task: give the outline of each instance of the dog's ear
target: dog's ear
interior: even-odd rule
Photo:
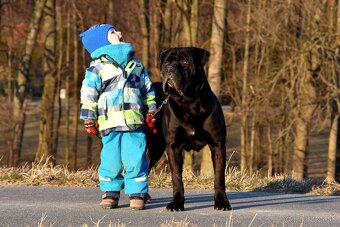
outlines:
[[[170,50],[170,48],[163,50],[159,55],[159,68],[161,69],[164,62],[165,56],[167,55]]]
[[[210,55],[210,52],[204,49],[200,48],[192,47],[193,57],[194,55],[194,60],[203,67],[206,63],[207,62]]]

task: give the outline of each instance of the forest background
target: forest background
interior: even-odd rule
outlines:
[[[54,164],[62,164],[73,170],[98,165],[100,141],[86,134],[79,119],[79,91],[84,72],[90,60],[81,43],[79,34],[94,24],[108,23],[113,24],[122,32],[126,41],[132,43],[136,51],[136,56],[140,58],[154,81],[162,81],[158,66],[158,54],[166,48],[180,46],[195,46],[209,50],[211,55],[206,67],[209,83],[223,105],[228,126],[228,155],[232,165],[250,173],[258,171],[269,176],[282,173],[292,175],[293,179],[300,180],[317,169],[315,176],[326,178],[329,183],[340,179],[340,144],[339,125],[340,1],[336,0],[166,0],[107,0],[103,1],[73,0],[0,0],[0,126],[0,164],[4,166],[19,166],[29,161],[43,161],[47,159]],[[202,165],[209,156],[205,148],[202,157],[193,152],[185,153],[186,166],[196,172],[207,172],[212,167]]]

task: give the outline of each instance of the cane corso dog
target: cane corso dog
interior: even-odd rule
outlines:
[[[160,55],[160,68],[163,78],[163,91],[168,100],[162,111],[162,127],[166,145],[166,151],[172,175],[173,191],[173,200],[167,205],[167,209],[173,211],[180,211],[184,210],[184,190],[182,178],[183,162],[183,158],[182,153],[183,149],[187,151],[194,150],[199,151],[206,145],[210,147],[214,171],[214,208],[220,210],[232,210],[225,192],[226,147],[226,129],[224,117],[219,101],[212,91],[208,83],[204,68],[210,54],[209,52],[203,49],[192,47],[179,47],[165,50]]]

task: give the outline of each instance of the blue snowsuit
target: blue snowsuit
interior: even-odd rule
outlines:
[[[90,66],[86,71],[81,90],[81,119],[98,119],[99,130],[102,136],[103,147],[101,153],[101,162],[98,171],[99,176],[100,188],[103,192],[110,191],[118,191],[125,189],[126,194],[144,193],[148,192],[148,163],[146,157],[146,140],[144,130],[144,117],[146,113],[156,109],[155,95],[152,83],[146,71],[141,63],[138,59],[133,58],[134,51],[130,43],[121,43],[107,45],[98,49],[91,53],[92,61]]]

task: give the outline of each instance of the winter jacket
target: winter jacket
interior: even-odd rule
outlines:
[[[81,111],[80,118],[84,120],[89,119],[97,119],[99,124],[99,130],[102,136],[108,135],[112,131],[133,131],[143,126],[145,113],[156,110],[155,95],[152,82],[142,64],[138,59],[132,57],[134,52],[130,44],[125,43],[123,44],[117,44],[109,45],[99,49],[90,55],[94,59],[86,70],[85,77],[82,84],[81,93]]]

